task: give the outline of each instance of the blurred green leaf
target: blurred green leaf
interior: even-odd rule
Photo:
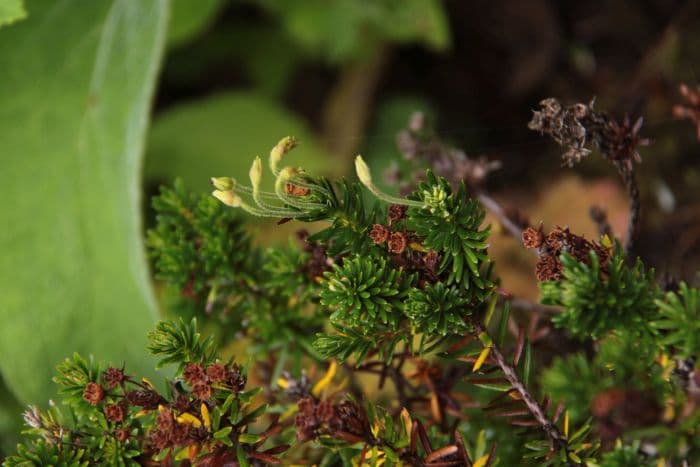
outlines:
[[[168,47],[174,47],[179,46],[194,38],[200,32],[211,24],[226,2],[225,0],[171,0],[172,7],[168,30]]]
[[[5,204],[0,213],[4,229],[0,230],[0,282],[3,290],[0,296],[0,368],[7,384],[22,402],[45,402],[56,391],[51,380],[56,362],[75,351],[96,355],[115,363],[128,362],[130,372],[153,374],[153,360],[144,361],[145,333],[155,322],[155,308],[144,258],[140,217],[140,167],[148,114],[165,37],[168,1],[135,2],[130,0],[28,0],[29,19],[11,28],[0,29],[0,152],[4,160],[0,175],[0,193]]]
[[[301,144],[285,158],[284,164],[303,167],[313,174],[325,174],[332,165],[304,123],[296,116],[283,108],[273,100],[257,94],[241,92],[215,95],[198,101],[183,104],[168,111],[155,120],[149,141],[146,163],[146,176],[153,180],[168,182],[179,176],[191,190],[211,191],[209,180],[211,176],[231,176],[248,185],[248,172],[255,156],[259,155],[266,160],[270,150],[283,136],[294,135]],[[274,182],[271,173],[265,172],[262,185],[267,189],[272,189]]]
[[[443,50],[449,46],[449,26],[441,0],[379,0],[371,2],[361,2],[354,0],[309,0],[302,2],[290,2],[286,0],[255,0],[282,18],[283,25],[302,47],[313,53],[324,55],[332,61],[340,62],[349,60],[372,51],[378,43],[383,41],[404,42],[421,42],[436,50]]]
[[[27,14],[23,0],[2,0],[0,3],[0,27],[11,24],[15,22],[26,18]]]

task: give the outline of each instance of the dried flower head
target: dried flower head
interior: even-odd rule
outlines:
[[[162,397],[155,391],[150,389],[140,389],[138,390],[131,391],[126,394],[126,398],[129,403],[136,406],[142,407],[145,409],[156,409],[163,401]]]
[[[245,387],[247,381],[247,377],[241,370],[238,364],[234,363],[231,366],[227,374],[226,379],[226,384],[231,387],[232,391],[237,392],[241,392]]]
[[[370,237],[375,244],[381,244],[387,241],[389,237],[390,231],[388,228],[380,224],[374,224],[369,234]]]
[[[406,206],[395,204],[391,204],[388,209],[388,218],[390,223],[394,223],[399,221],[405,218],[406,213],[407,209]]]
[[[83,394],[83,399],[92,405],[96,405],[103,400],[105,395],[103,388],[99,384],[94,382],[90,382],[85,386]]]
[[[202,366],[196,363],[190,362],[185,367],[183,373],[183,377],[188,384],[192,386],[197,385],[195,384],[206,382],[206,374]]]
[[[389,251],[396,254],[400,254],[404,252],[407,246],[408,242],[406,235],[402,232],[393,232],[390,236],[388,243],[388,247]]]
[[[543,244],[544,240],[544,236],[542,224],[538,229],[534,229],[533,227],[529,227],[524,230],[522,234],[522,241],[524,246],[529,249],[534,248],[539,248]]]
[[[125,380],[125,375],[122,369],[112,367],[108,367],[104,372],[102,376],[103,381],[108,389],[113,389],[118,386],[122,384]]]
[[[206,368],[206,373],[211,382],[216,383],[223,381],[226,377],[226,369],[224,365],[217,363],[210,365]]]
[[[212,394],[212,390],[210,384],[204,382],[200,382],[195,384],[192,388],[192,393],[198,400],[205,401],[211,398]]]
[[[119,404],[108,404],[105,408],[105,415],[107,419],[112,422],[122,422],[125,417],[125,410],[123,405]]]
[[[285,183],[285,193],[291,196],[298,197],[306,196],[310,194],[311,190],[309,188],[296,185],[292,183]]]
[[[637,150],[638,146],[645,146],[650,143],[648,139],[642,138],[639,134],[643,121],[640,116],[633,124],[627,115],[620,124],[606,114],[593,109],[593,101],[587,104],[579,103],[564,108],[555,98],[549,98],[540,102],[540,110],[534,111],[533,116],[527,127],[533,130],[548,135],[567,150],[562,157],[565,165],[570,167],[579,162],[583,158],[590,154],[592,147],[599,149],[605,158],[629,169],[633,162],[640,162],[641,158]]]

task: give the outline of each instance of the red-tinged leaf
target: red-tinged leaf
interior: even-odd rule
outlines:
[[[555,409],[552,421],[552,423],[556,424],[563,411],[564,407],[563,401],[561,400],[560,400]]]
[[[489,402],[488,406],[492,406],[494,404],[498,401],[508,396],[513,393],[517,393],[515,389],[511,388],[510,390],[506,391],[503,392]]]
[[[288,444],[281,444],[283,445],[276,446],[261,452],[268,454],[278,454],[284,452],[290,448],[291,446]]]
[[[517,401],[507,401],[495,404],[492,404],[484,408],[485,411],[489,411],[497,409],[502,409],[523,406],[523,402],[519,400],[515,400]]]
[[[440,460],[444,460],[444,458],[451,456],[457,453],[459,449],[456,445],[450,445],[443,447],[434,451],[423,460],[427,463],[431,463]]]
[[[472,467],[473,465],[472,461],[467,451],[465,446],[464,441],[458,429],[455,429],[453,434],[455,441],[455,445],[457,446],[460,456],[466,467]]]
[[[508,410],[497,412],[495,412],[491,413],[492,416],[497,417],[511,417],[529,415],[529,411],[526,409],[521,409],[519,410]]]
[[[547,395],[545,395],[542,404],[542,408],[545,413],[548,411],[551,405],[551,398]]]
[[[463,348],[473,341],[476,338],[472,335],[468,335],[451,345],[447,350],[448,353],[452,353],[462,349]]]
[[[414,420],[412,424],[410,436],[410,442],[409,449],[411,453],[416,453],[416,447],[418,435],[418,421]]]
[[[247,454],[249,455],[249,456],[270,464],[281,464],[280,460],[273,456],[262,452],[252,452]]]
[[[416,420],[413,424],[417,424],[418,434],[422,446],[426,453],[429,454],[433,452],[433,448],[427,434],[425,428],[421,422]]]
[[[489,453],[489,456],[487,461],[485,467],[490,467],[495,459],[495,455],[497,447],[497,443],[494,442]]]
[[[338,431],[334,433],[334,437],[348,442],[352,444],[365,441],[362,437],[355,435],[354,434],[342,431]]]
[[[525,330],[523,327],[519,327],[518,332],[517,342],[513,359],[513,366],[517,366],[521,356],[524,348],[525,338]]]
[[[526,420],[521,419],[517,419],[515,420],[511,420],[508,422],[512,425],[517,426],[530,427],[537,426],[539,425],[537,421],[532,419]]]
[[[471,379],[467,380],[473,384],[503,384],[508,383],[508,379],[501,377],[495,377],[493,378],[469,378]]]

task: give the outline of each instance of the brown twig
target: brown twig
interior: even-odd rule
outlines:
[[[559,430],[553,422],[548,419],[543,409],[534,397],[533,397],[520,379],[514,367],[510,365],[495,342],[490,343],[490,353],[493,357],[503,373],[506,379],[511,386],[520,396],[530,413],[538,424],[545,432],[552,443],[553,449],[558,450],[565,449],[568,455],[568,443],[567,439]],[[478,334],[487,332],[480,324],[475,327]]]

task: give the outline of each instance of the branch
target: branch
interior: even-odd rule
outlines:
[[[559,450],[564,449],[567,453],[567,460],[569,451],[567,438],[560,432],[553,422],[548,419],[543,409],[521,381],[515,369],[508,363],[495,342],[491,342],[490,347],[490,353],[498,365],[511,386],[520,396],[529,411],[548,436],[555,450]],[[488,334],[481,324],[476,324],[476,331],[477,335],[483,333]],[[577,465],[572,463],[569,460],[570,465]]]

